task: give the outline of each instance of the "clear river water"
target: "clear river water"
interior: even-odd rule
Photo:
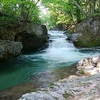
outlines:
[[[16,85],[28,82],[28,81],[33,80],[35,83],[35,85],[39,83],[41,83],[40,86],[42,83],[46,86],[48,82],[52,82],[56,80],[64,77],[64,75],[66,76],[68,72],[70,71],[66,69],[70,66],[71,66],[76,63],[80,60],[86,57],[90,57],[96,55],[100,55],[100,50],[98,49],[76,49],[72,43],[65,39],[68,37],[65,35],[63,31],[49,31],[49,37],[50,43],[49,41],[49,46],[43,50],[37,51],[39,52],[23,54],[20,56],[14,59],[7,62],[3,63],[0,64],[0,90],[3,90]],[[71,72],[70,73],[71,75]],[[66,74],[63,74],[64,73]]]

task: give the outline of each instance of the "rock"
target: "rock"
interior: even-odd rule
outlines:
[[[100,72],[100,56],[95,56],[97,57],[90,58],[86,58],[78,62],[76,69],[77,67],[77,73],[80,74],[85,74],[92,75],[96,74]]]
[[[78,37],[82,35],[83,34],[77,33],[73,33],[75,34],[67,34],[67,40],[74,42],[76,42]]]
[[[7,60],[8,60],[14,57],[19,55],[20,54],[23,47],[21,42],[17,42],[6,40],[0,40],[0,61]]]
[[[45,25],[37,25],[33,23],[28,23],[28,22],[26,23],[22,22],[24,23],[20,23],[18,26],[4,29],[0,30],[1,36],[0,34],[0,38],[4,40],[8,40],[22,42],[23,46],[23,49],[24,51],[31,50],[33,51],[38,49],[43,48],[48,41],[48,36],[47,29]]]
[[[70,80],[74,80],[79,78],[79,76],[73,75],[71,75],[71,77],[70,75],[68,79]]]
[[[76,47],[86,47],[84,48],[91,47],[96,47],[100,46],[100,16],[96,16],[98,17],[91,17],[78,24],[75,28],[75,32],[83,35],[79,35],[77,38],[77,41],[75,41],[73,42]]]
[[[16,34],[15,39],[15,41],[19,41],[22,42],[23,46],[23,50],[25,51],[30,50],[36,50],[43,47],[45,44],[46,42],[47,44],[48,38],[47,29],[45,25],[36,25],[28,23],[26,24],[22,26],[21,26],[20,30],[18,34]]]
[[[52,87],[43,88],[35,92],[27,93],[22,96],[19,100],[100,100],[100,73],[92,76],[80,76],[82,77],[76,76],[75,75],[70,77],[75,77],[75,80],[74,78],[72,79],[69,78],[68,80],[68,78],[62,79],[62,81],[57,82],[56,81]]]

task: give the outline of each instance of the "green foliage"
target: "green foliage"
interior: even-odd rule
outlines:
[[[84,19],[89,16],[96,15],[100,14],[100,0],[99,1],[97,0],[41,0],[41,1],[41,4],[48,8],[49,13],[47,15],[43,16],[42,17],[42,23],[46,24],[50,27],[58,27],[60,25],[66,25],[67,27],[67,28],[78,22],[82,21]],[[40,0],[1,0],[0,5],[0,26],[6,26],[6,25],[15,23],[19,21],[30,22],[39,23],[37,24],[41,23],[41,21],[39,13],[40,13],[39,9],[37,5],[37,2],[40,1]]]
[[[67,25],[72,23],[74,19],[74,15],[73,17],[74,13],[72,16],[72,13],[75,7],[72,3],[71,0],[51,0],[47,2],[47,0],[42,0],[42,2],[44,5],[44,6],[48,7],[50,12],[49,11],[50,15],[50,21],[52,22],[48,23],[51,25],[49,25],[50,27],[53,26],[54,27],[55,26],[59,26],[59,24],[62,25],[60,24],[64,25],[62,24],[67,24]]]
[[[99,4],[100,1],[96,0],[48,0],[50,1],[46,0],[42,0],[42,4],[47,8],[49,8],[50,19],[51,20],[47,22],[49,22],[49,26],[58,26],[60,24],[66,24],[67,26],[68,27],[73,24],[78,23],[80,22],[86,18],[95,14],[99,14],[100,12],[99,10],[100,8],[99,9],[100,4],[99,6],[100,2]]]
[[[6,26],[4,25],[8,26],[8,24],[12,24],[18,22],[18,21],[22,21],[27,22],[27,21],[29,22],[33,21],[35,23],[40,23],[39,13],[39,9],[35,3],[36,2],[34,2],[31,0],[1,0],[0,11],[1,16],[0,17],[0,23],[1,21],[0,25]]]

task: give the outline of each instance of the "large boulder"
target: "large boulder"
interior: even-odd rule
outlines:
[[[77,68],[77,74],[81,74],[92,75],[99,73],[100,73],[100,56],[96,56],[91,58],[86,58],[79,61],[76,68]]]
[[[22,22],[24,23],[20,23],[20,24],[13,27],[9,27],[5,29],[1,29],[0,32],[0,37],[2,40],[6,40],[15,41],[22,42],[23,46],[23,47],[24,52],[26,50],[36,50],[43,47],[48,40],[48,36],[47,29],[45,25],[39,25],[32,23],[30,23],[26,22],[28,23]]]
[[[78,24],[75,28],[75,32],[81,34],[83,35],[79,35],[76,40],[77,41],[74,41],[75,46],[78,47],[95,47],[100,46],[100,16],[96,16],[98,17],[93,17],[89,18],[82,22]]]
[[[19,31],[15,36],[15,41],[19,41],[22,42],[23,46],[23,50],[26,50],[24,51],[29,50],[36,50],[43,47],[45,44],[46,42],[47,44],[48,38],[47,29],[45,25],[35,25],[31,23],[27,23],[27,24],[22,25],[19,30]]]
[[[20,54],[23,47],[21,42],[17,42],[6,40],[0,40],[0,61],[8,60],[14,57],[19,55]]]

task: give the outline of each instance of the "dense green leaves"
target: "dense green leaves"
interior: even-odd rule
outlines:
[[[8,23],[10,24],[15,23],[21,21],[28,22],[26,21],[30,22],[33,21],[35,23],[40,23],[39,14],[39,9],[34,1],[30,0],[1,0],[0,7],[0,22],[1,22],[0,24],[6,26],[4,25],[8,25]]]
[[[100,0],[41,0],[41,3],[40,4],[45,6],[45,8],[48,8],[48,13],[44,15],[42,13],[42,17],[40,14],[39,8],[37,4],[40,2],[40,0],[1,0],[0,5],[0,27],[1,25],[5,26],[5,24],[8,25],[8,23],[10,24],[23,21],[24,22],[31,22],[31,21],[35,23],[41,23],[40,16],[41,16],[42,20],[42,22],[50,27],[59,27],[59,25],[62,26],[64,25],[67,28],[73,25],[82,21],[83,19],[89,17],[87,16],[99,15],[100,13]]]
[[[49,13],[50,15],[51,23],[48,24],[52,24],[49,26],[59,26],[59,24],[61,25],[66,24],[67,28],[71,25],[73,25],[73,24],[81,22],[84,18],[86,18],[90,16],[92,16],[96,14],[99,14],[100,13],[99,9],[100,11],[100,0],[42,0],[42,4],[46,7],[49,8],[50,13]]]

